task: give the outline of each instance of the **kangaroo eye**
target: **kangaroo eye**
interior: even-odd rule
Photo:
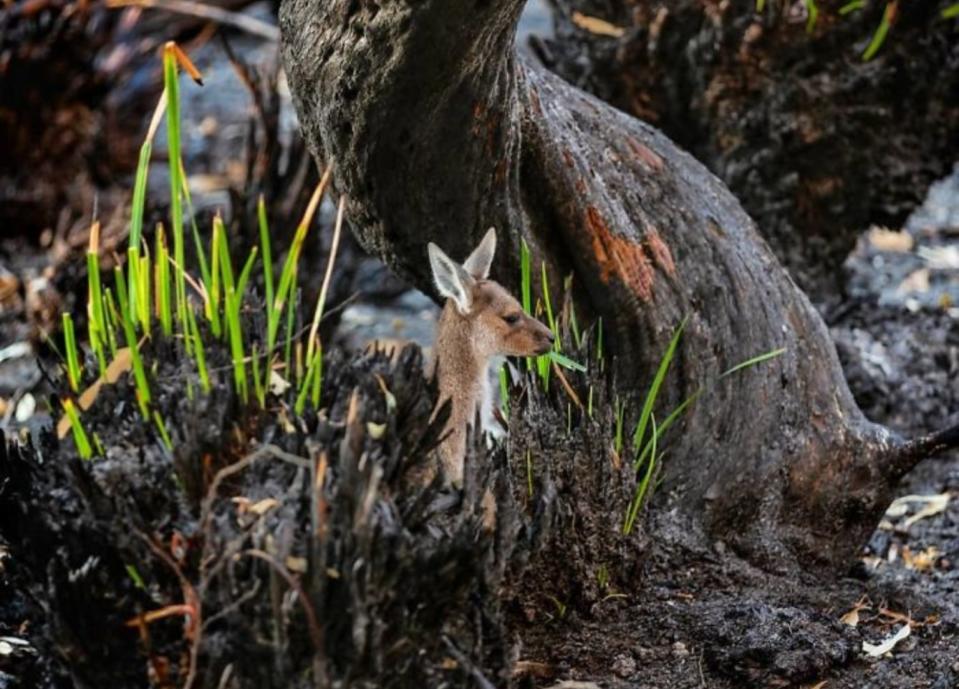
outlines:
[[[507,324],[511,325],[515,325],[519,320],[520,316],[514,313],[515,314],[510,314],[503,317],[503,319]]]

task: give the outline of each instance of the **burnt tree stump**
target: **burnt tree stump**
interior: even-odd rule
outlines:
[[[491,224],[500,229],[501,246],[492,276],[507,285],[517,285],[520,238],[531,244],[536,267],[545,259],[555,286],[571,272],[580,306],[604,320],[621,390],[644,394],[674,329],[688,316],[681,349],[663,391],[665,411],[706,385],[707,389],[685,418],[685,433],[673,436],[657,508],[679,507],[691,521],[763,565],[800,561],[846,568],[877,523],[900,476],[935,448],[956,440],[948,433],[910,443],[865,419],[847,388],[832,342],[819,315],[774,256],[735,197],[720,180],[656,129],[577,89],[514,51],[513,40],[522,0],[284,0],[280,14],[284,60],[305,138],[319,161],[335,160],[335,186],[349,197],[348,219],[361,245],[421,288],[431,291],[426,243],[433,240],[454,256],[464,256]],[[749,358],[777,348],[786,352],[771,362],[719,380],[720,373]]]

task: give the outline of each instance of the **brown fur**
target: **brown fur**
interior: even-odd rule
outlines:
[[[462,481],[467,426],[474,424],[478,414],[482,421],[484,406],[491,403],[487,373],[491,357],[498,356],[533,356],[543,354],[550,350],[553,340],[552,332],[543,324],[524,313],[518,301],[496,282],[489,280],[478,280],[471,287],[471,307],[468,313],[462,314],[452,299],[447,300],[438,322],[434,350],[434,375],[438,376],[439,405],[449,398],[453,407],[445,430],[448,434],[439,450],[446,479],[457,485]],[[516,322],[511,324],[506,321],[507,317],[516,317]]]

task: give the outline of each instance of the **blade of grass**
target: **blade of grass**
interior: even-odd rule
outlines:
[[[292,353],[294,338],[294,329],[297,315],[300,296],[298,285],[298,270],[294,270],[292,280],[293,280],[292,289],[293,297],[290,303],[290,307],[287,312],[284,352],[284,360],[288,374],[293,372],[292,363]],[[295,375],[298,380],[301,372],[301,360],[298,355]],[[301,342],[297,342],[298,347],[297,352],[299,355],[300,346]]]
[[[138,278],[138,283],[136,287],[138,315],[141,326],[144,333],[149,335],[151,332],[151,300],[150,296],[151,290],[151,274],[152,270],[149,253],[139,257],[139,264],[137,272]]]
[[[238,279],[236,290],[240,301],[242,304],[244,292],[259,250],[255,246],[251,250]]]
[[[740,363],[727,370],[720,375],[718,379],[722,379],[741,370],[751,367],[763,362],[770,360],[779,356],[785,352],[787,348],[783,347],[758,355]]]
[[[312,388],[311,384],[313,377],[317,375],[317,370],[321,364],[322,356],[315,354],[309,361],[306,373],[300,380],[298,394],[294,406],[294,410],[297,415],[302,415],[305,409],[307,399]]]
[[[91,226],[87,255],[88,287],[87,313],[88,319],[88,337],[90,345],[97,357],[100,374],[104,376],[107,366],[105,352],[108,342],[106,317],[104,312],[103,295],[99,262],[99,246],[100,224],[96,220]]]
[[[658,436],[661,438],[666,431],[689,407],[693,403],[697,400],[704,390],[701,388],[694,393],[674,409],[666,418],[662,424],[658,426]],[[645,461],[650,451],[650,445],[648,442],[637,455],[634,464],[634,468],[639,469]]]
[[[83,427],[77,410],[72,399],[66,398],[61,401],[63,408],[69,419],[74,441],[79,455],[83,460],[87,460],[91,459],[93,454],[89,439]]]
[[[940,16],[944,19],[951,19],[959,17],[959,3],[956,3],[943,9]]]
[[[501,408],[504,417],[509,418],[509,399],[508,370],[507,368],[508,364],[504,362],[500,367],[499,372],[499,381]]]
[[[578,372],[586,372],[587,370],[586,366],[571,359],[562,354],[557,351],[552,351],[545,357],[560,366],[564,368]]]
[[[173,452],[173,446],[164,421],[158,411],[153,411],[153,420],[163,445],[168,452]]]
[[[646,494],[655,468],[657,463],[657,441],[659,433],[656,425],[655,416],[652,416],[652,430],[650,443],[651,449],[650,458],[646,466],[646,472],[638,485],[624,523],[623,531],[624,535],[629,535],[632,530]]]
[[[892,2],[887,3],[880,22],[869,44],[862,55],[862,61],[870,61],[878,52],[885,40],[892,24],[897,14],[898,4],[895,0]]]
[[[178,323],[185,329],[186,311],[186,290],[183,270],[185,266],[184,251],[181,168],[180,108],[178,79],[177,50],[174,42],[170,41],[165,44],[163,58],[165,91],[167,95],[167,130],[170,185],[170,201],[171,229],[173,234],[174,258],[177,267],[175,271],[175,303]]]
[[[68,379],[69,385],[73,392],[78,392],[82,374],[82,367],[79,360],[78,349],[72,317],[69,312],[64,312],[62,316],[63,330],[66,356]]]
[[[295,296],[295,292],[291,290],[302,247],[308,232],[312,224],[313,217],[331,178],[333,168],[331,163],[327,168],[319,183],[315,189],[294,236],[294,240],[284,263],[273,304],[268,306],[267,345],[267,355],[271,356],[275,345],[283,311],[289,296]]]
[[[170,275],[169,252],[166,243],[165,233],[162,224],[158,224],[155,243],[155,264],[154,268],[155,300],[156,315],[160,322],[163,334],[168,337],[172,336],[172,316],[170,296]]]
[[[235,388],[241,399],[245,404],[248,399],[248,393],[246,376],[242,329],[239,315],[240,307],[239,298],[232,285],[226,288],[225,303],[225,314],[234,374]]]
[[[150,421],[149,406],[151,399],[150,390],[146,376],[132,317],[127,309],[123,309],[121,304],[121,311],[120,315],[127,345],[130,350],[135,383],[137,400],[144,419]]]
[[[812,33],[818,20],[819,10],[815,0],[803,0],[805,6],[807,11],[807,18],[806,29],[807,33]]]
[[[345,211],[346,196],[344,193],[339,200],[337,214],[329,257],[321,288],[308,337],[307,359],[312,358],[315,344],[319,344],[318,331],[319,325],[323,315],[327,295],[338,250]]]
[[[206,305],[205,313],[211,325],[211,329],[215,337],[219,338],[222,332],[220,323],[221,301],[221,256],[225,253],[220,250],[220,245],[224,240],[222,223],[217,221],[218,216],[214,218],[210,252],[212,266],[210,271],[209,298]]]
[[[193,309],[189,308],[187,312],[190,335],[193,341],[193,353],[197,366],[198,375],[200,379],[201,386],[205,394],[209,394],[211,389],[209,374],[206,362],[205,351],[205,347],[199,332],[199,329]]]
[[[273,304],[274,296],[274,273],[272,259],[272,250],[264,198],[261,194],[258,201],[258,220],[260,236],[260,244],[263,261],[265,300],[268,306]]]
[[[674,356],[682,333],[689,318],[685,317],[677,328],[661,360],[653,381],[646,396],[639,420],[633,438],[633,448],[640,448],[645,438],[646,429],[663,381]]]

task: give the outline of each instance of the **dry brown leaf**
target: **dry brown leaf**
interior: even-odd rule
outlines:
[[[575,25],[593,34],[615,38],[620,38],[625,34],[625,30],[605,20],[596,17],[585,15],[575,10],[572,15],[572,20]]]
[[[124,373],[130,371],[132,364],[132,355],[129,347],[117,349],[117,354],[108,365],[104,375],[99,378],[82,392],[77,401],[80,411],[86,411],[92,406],[104,384],[115,384]],[[68,417],[64,414],[57,424],[57,434],[59,439],[64,439],[70,431],[70,422]]]

